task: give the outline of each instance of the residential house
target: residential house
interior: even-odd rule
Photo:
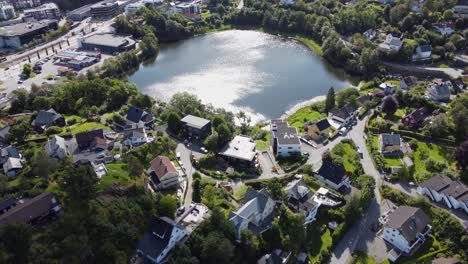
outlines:
[[[140,240],[138,244],[137,253],[150,263],[162,263],[172,249],[187,235],[187,231],[185,227],[166,217],[152,217],[149,224],[149,227]]]
[[[50,139],[49,139],[45,146],[46,151],[48,156],[54,158],[63,159],[70,155],[67,144],[65,139],[57,135],[55,135]]]
[[[363,105],[367,102],[371,100],[372,98],[370,94],[364,94],[360,95],[357,99],[358,103],[362,106]]]
[[[379,137],[379,144],[382,155],[388,157],[401,157],[403,154],[401,148],[401,141],[400,134],[392,134],[384,133],[386,134],[381,134]]]
[[[281,157],[286,157],[294,155],[301,155],[301,142],[298,136],[296,128],[289,127],[288,123],[282,120],[271,120],[271,143],[273,150],[274,155]]]
[[[252,138],[246,136],[238,135],[227,144],[223,147],[219,153],[219,155],[227,159],[228,162],[245,167],[257,167],[259,166],[257,158],[256,144]]]
[[[412,57],[412,61],[414,62],[427,61],[432,59],[432,49],[431,45],[421,45],[416,48],[415,52]]]
[[[332,123],[337,123],[338,127],[339,128],[343,127],[347,125],[354,119],[358,112],[356,107],[350,103],[349,103],[344,106],[340,108],[335,108],[329,111],[328,116],[328,120],[332,121]]]
[[[9,157],[3,165],[3,169],[5,174],[9,177],[12,178],[12,177],[16,177],[23,168],[21,161],[21,159],[17,158],[15,158]]]
[[[401,79],[400,80],[400,88],[404,90],[406,90],[410,88],[417,83],[418,79],[414,76],[406,76]]]
[[[33,126],[34,130],[40,133],[44,132],[46,129],[52,126],[57,126],[61,127],[65,126],[66,123],[64,117],[59,114],[53,109],[52,108],[46,111],[44,110],[39,111],[35,118],[32,122],[31,125]]]
[[[150,162],[151,166],[149,172],[151,182],[153,189],[163,189],[174,188],[178,186],[179,180],[179,174],[177,170],[173,164],[168,157],[162,156],[158,156]]]
[[[445,203],[447,207],[455,209],[463,209],[468,215],[468,187],[460,181],[455,181],[446,176],[441,175],[437,175],[427,180],[419,185],[417,190],[419,194],[428,196],[432,200],[436,202],[441,202]]]
[[[270,254],[266,254],[260,258],[257,262],[257,264],[284,264],[289,263],[289,262],[291,258],[291,252],[283,251],[280,249],[274,249]]]
[[[8,141],[7,136],[8,135],[11,128],[12,127],[8,125],[6,126],[5,126],[1,128],[0,129],[0,145],[5,144],[7,144]]]
[[[265,230],[269,229],[271,224],[275,203],[266,189],[264,188],[259,191],[249,188],[244,197],[242,202],[243,206],[236,211],[230,213],[229,220],[234,227],[236,238],[240,239],[242,230],[249,230],[255,234],[259,234]]]
[[[332,130],[331,126],[327,119],[324,119],[306,127],[307,132],[307,136],[311,138],[316,142],[320,142],[328,138],[329,137]]]
[[[321,205],[314,201],[314,192],[310,191],[308,187],[302,179],[301,179],[290,182],[286,187],[285,190],[287,197],[287,202],[291,209],[297,212],[303,213],[305,216],[305,223],[303,224],[308,224],[315,220],[317,213],[318,209]]]
[[[0,165],[2,165],[10,158],[14,158],[21,159],[22,157],[22,156],[15,146],[11,145],[1,148],[0,153]]]
[[[431,229],[429,217],[420,208],[405,206],[400,206],[388,216],[388,220],[384,226],[383,233],[383,239],[395,247],[400,253],[393,255],[389,255],[389,260],[394,261],[402,254],[411,255],[416,246],[424,243]]]
[[[135,146],[147,143],[148,139],[145,127],[139,127],[137,128],[127,129],[123,131],[124,138],[123,140],[123,144],[129,146]]]
[[[384,93],[384,95],[391,95],[395,93],[398,85],[386,82],[379,85],[380,91],[381,89]]]
[[[39,223],[43,220],[48,217],[54,216],[60,213],[61,209],[61,205],[57,199],[51,192],[45,192],[29,200],[27,200],[22,203],[17,203],[14,207],[10,209],[0,216],[0,226],[11,224],[33,224]]]
[[[76,134],[75,139],[76,137],[76,142],[78,146],[81,150],[88,149],[99,149],[106,148],[106,142],[107,142],[104,136],[104,132],[103,129],[95,129],[87,131]]]
[[[454,11],[454,18],[461,18],[465,20],[465,22],[468,18],[468,0],[459,0],[457,4],[455,5],[453,9]]]
[[[404,116],[401,121],[405,126],[410,128],[413,129],[419,129],[423,127],[426,123],[427,118],[431,116],[432,116],[432,110],[431,110],[427,107],[422,107]]]
[[[342,165],[338,165],[333,163],[329,161],[323,161],[321,166],[315,175],[319,181],[325,184],[331,188],[335,190],[339,190],[345,188],[350,188],[351,181],[350,180],[345,169]]]
[[[399,36],[395,35],[397,34],[388,33],[384,42],[379,45],[379,48],[384,51],[393,53],[396,52],[400,51],[403,45],[403,35]]]
[[[455,32],[455,24],[450,22],[440,22],[442,23],[433,24],[433,26],[438,32],[444,36],[449,36]]]
[[[190,115],[188,115],[181,119],[186,135],[190,137],[194,137],[196,139],[203,139],[210,135],[211,135],[211,121],[206,119]]]
[[[373,29],[370,29],[366,30],[363,34],[366,38],[372,41],[376,38],[376,31]]]
[[[440,79],[434,79],[432,83],[428,90],[428,96],[433,100],[439,102],[446,102],[450,101],[451,88],[453,87],[452,83],[449,81],[444,81]]]
[[[152,127],[155,121],[155,119],[150,110],[143,110],[134,106],[130,106],[126,116],[127,121],[131,124],[135,124],[137,126],[141,127],[145,126],[148,127]]]

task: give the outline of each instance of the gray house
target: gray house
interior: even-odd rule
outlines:
[[[184,129],[185,132],[187,136],[193,137],[196,139],[201,139],[205,138],[210,135],[211,135],[211,121],[203,118],[198,117],[191,115],[186,115],[181,121],[183,125]]]
[[[57,135],[56,135],[49,139],[49,140],[45,146],[46,151],[49,157],[55,158],[62,159],[70,155],[67,146],[65,139]]]
[[[450,81],[445,81],[445,82],[440,79],[436,79],[429,88],[428,91],[428,96],[433,100],[439,102],[446,102],[450,101],[450,91],[452,87],[452,85]]]
[[[52,126],[61,126],[59,127],[65,126],[65,119],[53,109],[52,108],[46,111],[44,110],[39,111],[37,115],[31,124],[33,126],[34,130],[40,133],[44,132],[46,129]]]

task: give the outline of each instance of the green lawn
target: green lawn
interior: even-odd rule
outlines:
[[[106,129],[110,130],[110,128],[100,123],[94,122],[87,122],[83,123],[71,126],[71,134],[73,135],[93,129],[98,128]]]
[[[317,120],[324,116],[323,115],[317,111],[313,110],[310,106],[307,106],[300,109],[288,117],[287,116],[286,120],[289,124],[292,127],[296,127],[299,131],[303,131],[303,127],[307,122]]]
[[[320,236],[313,236],[312,239],[311,243],[312,247],[309,248],[309,252],[308,253],[310,262],[313,263],[318,263],[320,260],[321,255],[322,256],[323,252],[327,250],[327,248],[331,247],[332,243],[332,239],[330,230],[327,228],[325,232]],[[319,230],[317,230],[316,234],[319,234]],[[319,225],[316,226],[319,227]]]
[[[269,145],[270,144],[266,141],[262,140],[255,140],[256,145],[256,149],[259,151],[263,151],[268,149]]]
[[[384,262],[378,263],[373,257],[366,255],[367,254],[360,252],[362,253],[358,253],[355,257],[354,255],[353,258],[350,262],[349,264],[390,264],[390,261],[388,260],[382,261]]]
[[[401,109],[397,109],[397,111],[391,116],[389,116],[385,115],[384,118],[386,120],[391,121],[395,123],[399,122],[403,117],[406,113],[405,110]]]
[[[333,155],[338,155],[336,156],[342,157],[343,162],[343,166],[344,166],[346,171],[349,172],[353,173],[356,169],[356,164],[360,164],[360,159],[359,155],[357,151],[352,144],[348,143],[341,143],[337,145],[331,151]]]
[[[65,118],[67,122],[74,119],[76,122],[77,123],[81,123],[86,122],[86,119],[77,115],[65,115],[64,118]]]
[[[426,167],[425,162],[428,158],[431,158],[438,161],[446,161],[450,167],[455,165],[453,158],[453,150],[445,147],[434,144],[429,144],[422,142],[418,142],[418,146],[414,153],[414,156],[413,160],[415,168],[415,173],[426,171]],[[416,179],[416,181],[421,182],[427,179]]]
[[[124,186],[132,185],[132,184],[136,183],[137,185],[141,185],[142,183],[142,179],[140,178],[136,179],[136,181],[129,176],[129,173],[127,168],[127,164],[119,163],[113,163],[115,164],[110,164],[106,165],[108,172],[107,176],[102,177],[98,186],[99,191],[100,190],[104,190],[111,186],[112,183],[118,183]]]
[[[437,241],[435,237],[431,235],[419,249],[411,256],[403,256],[399,258],[396,262],[398,264],[402,264],[425,263],[430,263],[430,260],[434,258],[436,254],[437,254],[446,250],[446,249],[441,246],[439,241]]]

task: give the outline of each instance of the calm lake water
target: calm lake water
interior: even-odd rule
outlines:
[[[291,40],[256,31],[231,30],[207,34],[186,40],[162,46],[159,55],[153,64],[141,66],[137,72],[130,76],[129,80],[137,84],[142,92],[153,96],[157,99],[168,100],[175,93],[186,91],[196,95],[205,103],[210,103],[216,107],[222,107],[235,112],[241,110],[250,113],[253,120],[277,118],[296,105],[309,100],[315,97],[325,95],[332,85],[337,91],[352,85],[349,77],[342,71],[334,68],[304,46]]]

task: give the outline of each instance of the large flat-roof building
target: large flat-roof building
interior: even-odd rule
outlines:
[[[271,143],[275,156],[286,157],[294,155],[301,155],[301,143],[299,138],[297,132],[296,128],[288,126],[288,123],[282,120],[271,120]]]
[[[256,156],[257,158],[256,143],[250,137],[238,135],[232,140],[222,148],[218,154],[226,158],[230,161],[233,161],[241,165],[252,166],[256,166]]]
[[[103,18],[107,18],[116,16],[119,12],[120,11],[119,4],[116,2],[102,1],[91,6],[90,11],[92,17],[98,19]]]
[[[19,48],[23,45],[29,42],[52,29],[57,29],[58,27],[57,21],[53,20],[43,20],[33,23],[21,23],[3,27],[0,28],[0,48],[6,47],[9,48]]]
[[[9,0],[6,2],[9,2],[16,10],[21,9],[31,8],[34,7],[39,6],[42,4],[43,0]]]
[[[61,15],[60,10],[56,4],[54,3],[47,3],[38,7],[24,10],[24,13],[25,17],[31,17],[37,20],[46,19],[55,19],[60,17]]]
[[[211,135],[211,124],[210,120],[191,115],[188,115],[181,119],[181,123],[183,124],[184,130],[187,136],[191,137],[195,137],[197,139],[202,139],[210,135]]]
[[[78,8],[71,11],[66,14],[67,18],[68,18],[74,21],[81,21],[91,15],[91,7],[95,4],[89,4]]]
[[[129,37],[111,34],[96,34],[79,40],[78,44],[80,49],[99,51],[105,53],[109,53],[111,54],[117,52],[123,52],[134,49],[136,46],[136,42]]]

